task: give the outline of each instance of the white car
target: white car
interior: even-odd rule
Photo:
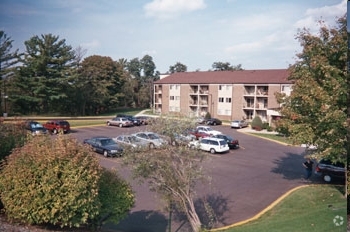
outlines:
[[[153,132],[140,132],[133,134],[133,135],[140,139],[144,141],[148,144],[149,148],[153,149],[154,148],[160,147],[167,144],[166,140],[162,139],[159,135]]]
[[[208,151],[213,154],[217,153],[221,153],[229,151],[230,149],[226,141],[227,140],[217,138],[209,137],[205,137],[207,138],[203,138],[200,140],[191,141],[188,146],[191,148],[197,148],[204,151]]]
[[[248,127],[248,122],[244,120],[235,120],[231,122],[231,128],[239,128]]]
[[[114,138],[112,139],[116,142],[123,147],[130,147],[135,149],[136,148],[143,148],[148,146],[148,144],[146,141],[142,140],[139,138],[133,135],[121,135]]]
[[[197,126],[196,129],[199,132],[203,132],[210,135],[215,135],[222,134],[222,132],[215,130],[208,126]]]

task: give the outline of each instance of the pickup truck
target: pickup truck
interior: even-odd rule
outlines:
[[[58,134],[59,132],[63,133],[67,133],[70,132],[70,125],[68,121],[64,120],[49,120],[51,121],[47,121],[44,125],[43,123],[44,128],[45,128],[49,131],[54,134]]]

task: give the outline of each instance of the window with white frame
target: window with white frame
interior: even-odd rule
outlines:
[[[226,103],[231,103],[231,98],[226,98]]]
[[[218,98],[219,102],[222,102],[220,103],[224,102],[224,98],[223,97],[220,97]]]
[[[175,96],[170,96],[170,100],[172,101],[175,100]]]
[[[175,96],[175,100],[178,101],[180,100],[180,96]]]

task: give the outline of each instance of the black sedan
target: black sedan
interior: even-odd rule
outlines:
[[[211,119],[207,119],[205,123],[208,125],[215,125],[213,126],[218,125],[222,125],[222,121],[220,119],[214,118],[209,118]]]
[[[112,138],[106,137],[93,137],[89,139],[85,139],[83,143],[86,144],[87,144],[92,147],[93,150],[98,153],[102,154],[106,157],[112,157],[121,156],[123,152],[123,150]]]
[[[210,137],[213,137],[223,139],[226,141],[230,149],[237,148],[239,148],[239,141],[235,139],[228,135],[220,134],[216,135]]]

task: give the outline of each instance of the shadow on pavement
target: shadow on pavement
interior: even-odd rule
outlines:
[[[303,155],[299,154],[291,153],[286,153],[286,156],[280,157],[278,158],[280,159],[276,159],[272,162],[277,165],[271,169],[272,172],[282,175],[284,179],[293,180],[300,179],[305,175],[305,171],[302,165],[303,162],[305,161]]]
[[[166,232],[169,228],[169,222],[168,217],[161,213],[156,211],[138,211],[129,214],[127,217],[118,224],[108,224],[104,225],[102,231],[107,232]],[[214,227],[216,223],[225,221],[224,213],[228,211],[227,200],[220,195],[216,194],[212,194],[198,199],[195,202],[195,207],[199,217],[205,228],[209,229]],[[190,225],[187,220],[185,214],[175,209],[174,209],[172,214],[171,231],[176,232],[187,232],[191,231]]]

